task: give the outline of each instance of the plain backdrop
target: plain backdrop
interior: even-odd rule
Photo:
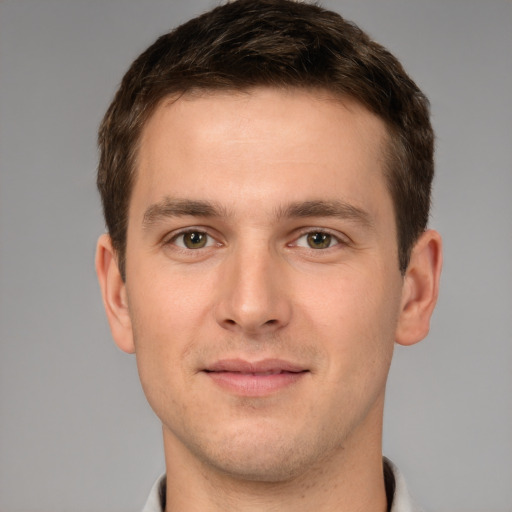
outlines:
[[[95,187],[96,129],[126,68],[161,33],[216,4],[212,1],[130,0],[0,0],[0,512],[138,512],[156,476],[164,470],[160,427],[140,389],[134,358],[120,352],[111,341],[93,268],[95,241],[104,228]],[[437,134],[437,170],[431,226],[442,232],[445,243],[445,263],[440,301],[428,339],[411,348],[397,347],[390,377],[385,417],[384,452],[401,467],[417,500],[431,512],[512,512],[512,2],[503,0],[346,0],[322,2],[356,22],[396,54],[431,100],[433,121]]]

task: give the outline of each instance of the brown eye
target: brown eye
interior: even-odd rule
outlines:
[[[192,231],[190,232],[184,233],[179,236],[177,242],[177,246],[183,246],[189,249],[198,249],[202,248],[206,246],[208,242],[208,236],[205,232]],[[179,242],[181,237],[182,243]]]
[[[330,234],[321,232],[313,232],[306,235],[307,243],[310,248],[317,249],[324,249],[330,247],[332,242],[333,237]]]

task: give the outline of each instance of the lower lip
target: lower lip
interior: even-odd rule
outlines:
[[[242,396],[263,396],[272,394],[289,386],[296,383],[305,376],[306,372],[284,372],[277,374],[264,375],[240,373],[236,372],[220,371],[222,372],[206,372],[207,376],[212,379],[214,383],[226,390]]]

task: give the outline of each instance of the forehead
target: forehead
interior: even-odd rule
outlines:
[[[337,95],[323,88],[272,87],[258,86],[245,89],[210,90],[196,89],[183,93],[168,96],[161,100],[145,124],[142,131],[142,140],[155,135],[153,128],[159,129],[164,118],[169,120],[173,117],[184,126],[190,126],[199,131],[206,120],[217,121],[216,130],[220,128],[220,120],[226,120],[228,114],[239,123],[243,121],[246,128],[257,129],[257,123],[264,121],[275,124],[303,119],[320,124],[331,123],[332,127],[351,123],[350,130],[360,134],[364,131],[371,139],[371,148],[379,149],[381,140],[388,140],[388,130],[385,122],[370,111],[358,101],[346,95]],[[305,134],[310,138],[312,133],[307,131],[307,126],[302,125]],[[223,118],[215,117],[222,112]]]
[[[341,193],[345,189],[356,196],[366,188],[374,188],[375,182],[384,185],[385,148],[388,138],[385,123],[358,103],[348,98],[337,98],[322,90],[257,88],[245,91],[197,92],[165,99],[155,110],[143,129],[137,165],[137,175],[134,190],[151,202],[158,202],[163,194],[172,195],[185,189],[188,195],[200,194],[203,198],[216,200],[220,192],[231,192],[233,198],[242,196],[247,200],[270,200],[277,190],[288,195],[291,201],[304,199],[303,194],[309,190],[310,196]]]

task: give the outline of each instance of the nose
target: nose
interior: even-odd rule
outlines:
[[[216,320],[221,327],[227,330],[253,336],[274,333],[289,324],[292,313],[292,305],[290,299],[290,290],[285,281],[284,263],[267,248],[241,250],[225,261],[222,276],[222,281],[219,285],[219,298],[216,310]]]

